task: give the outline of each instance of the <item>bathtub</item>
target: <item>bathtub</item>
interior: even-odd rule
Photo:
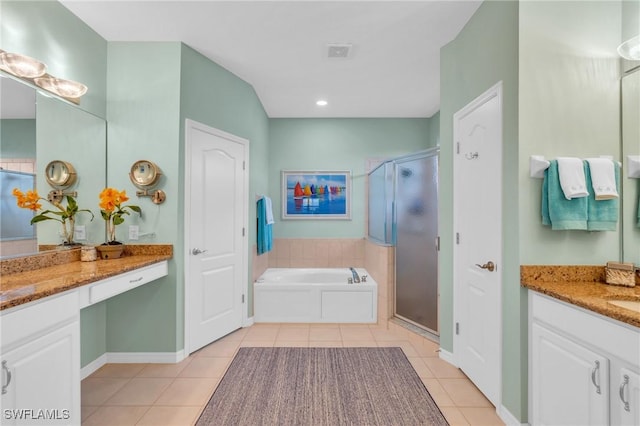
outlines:
[[[334,323],[375,323],[377,319],[377,283],[370,277],[365,269],[355,268],[360,277],[367,276],[366,282],[349,284],[347,280],[353,276],[349,268],[269,268],[254,282],[254,322]]]

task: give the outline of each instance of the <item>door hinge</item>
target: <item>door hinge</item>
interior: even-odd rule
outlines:
[[[245,229],[243,226],[242,231],[242,235],[244,238],[245,234]]]
[[[456,244],[458,244],[459,246],[460,242],[460,237],[459,233],[456,233]]]
[[[460,154],[460,142],[457,142],[456,145],[456,154]]]
[[[455,331],[456,335],[459,335],[459,324],[460,323],[456,322],[455,327]]]
[[[440,237],[438,236],[437,235],[435,243],[436,247],[436,251],[440,251]]]
[[[245,169],[246,171],[246,163],[244,160],[242,166],[244,171]]]
[[[243,293],[241,298],[242,300],[243,305],[245,302],[245,296]]]

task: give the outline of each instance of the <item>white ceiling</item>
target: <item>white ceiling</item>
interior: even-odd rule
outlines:
[[[440,48],[454,39],[479,6],[481,0],[463,1],[157,1],[152,0],[130,1],[61,0],[62,4],[108,41],[181,41],[235,74],[253,86],[269,117],[429,117],[439,110]],[[352,43],[353,47],[349,59],[327,58],[327,43]],[[330,103],[322,109],[314,104],[321,97]]]

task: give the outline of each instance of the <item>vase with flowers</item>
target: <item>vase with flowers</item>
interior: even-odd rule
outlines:
[[[137,213],[141,216],[141,210],[139,206],[131,205],[123,205],[123,203],[129,200],[125,191],[120,191],[110,187],[106,187],[99,195],[100,201],[99,205],[102,218],[105,220],[106,228],[106,242],[97,247],[103,259],[116,258],[120,256],[123,250],[123,244],[116,239],[116,226],[122,224],[125,219],[124,215],[130,215],[132,211]]]
[[[36,223],[48,220],[53,220],[61,223],[62,227],[63,241],[62,245],[67,246],[78,245],[73,240],[76,214],[83,212],[88,212],[91,216],[91,220],[95,219],[93,213],[87,209],[80,209],[74,197],[70,195],[65,195],[62,197],[52,197],[48,200],[41,198],[36,190],[29,190],[25,193],[14,187],[12,194],[15,196],[18,207],[28,209],[36,212],[42,209],[41,201],[46,201],[54,206],[57,210],[44,210],[33,216],[30,222],[32,225]],[[66,200],[66,206],[62,204]]]

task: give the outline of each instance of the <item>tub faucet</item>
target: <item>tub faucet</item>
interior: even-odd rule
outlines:
[[[359,276],[357,272],[354,267],[351,267],[349,268],[352,273],[353,278],[353,282],[356,283],[360,283],[361,281]]]

